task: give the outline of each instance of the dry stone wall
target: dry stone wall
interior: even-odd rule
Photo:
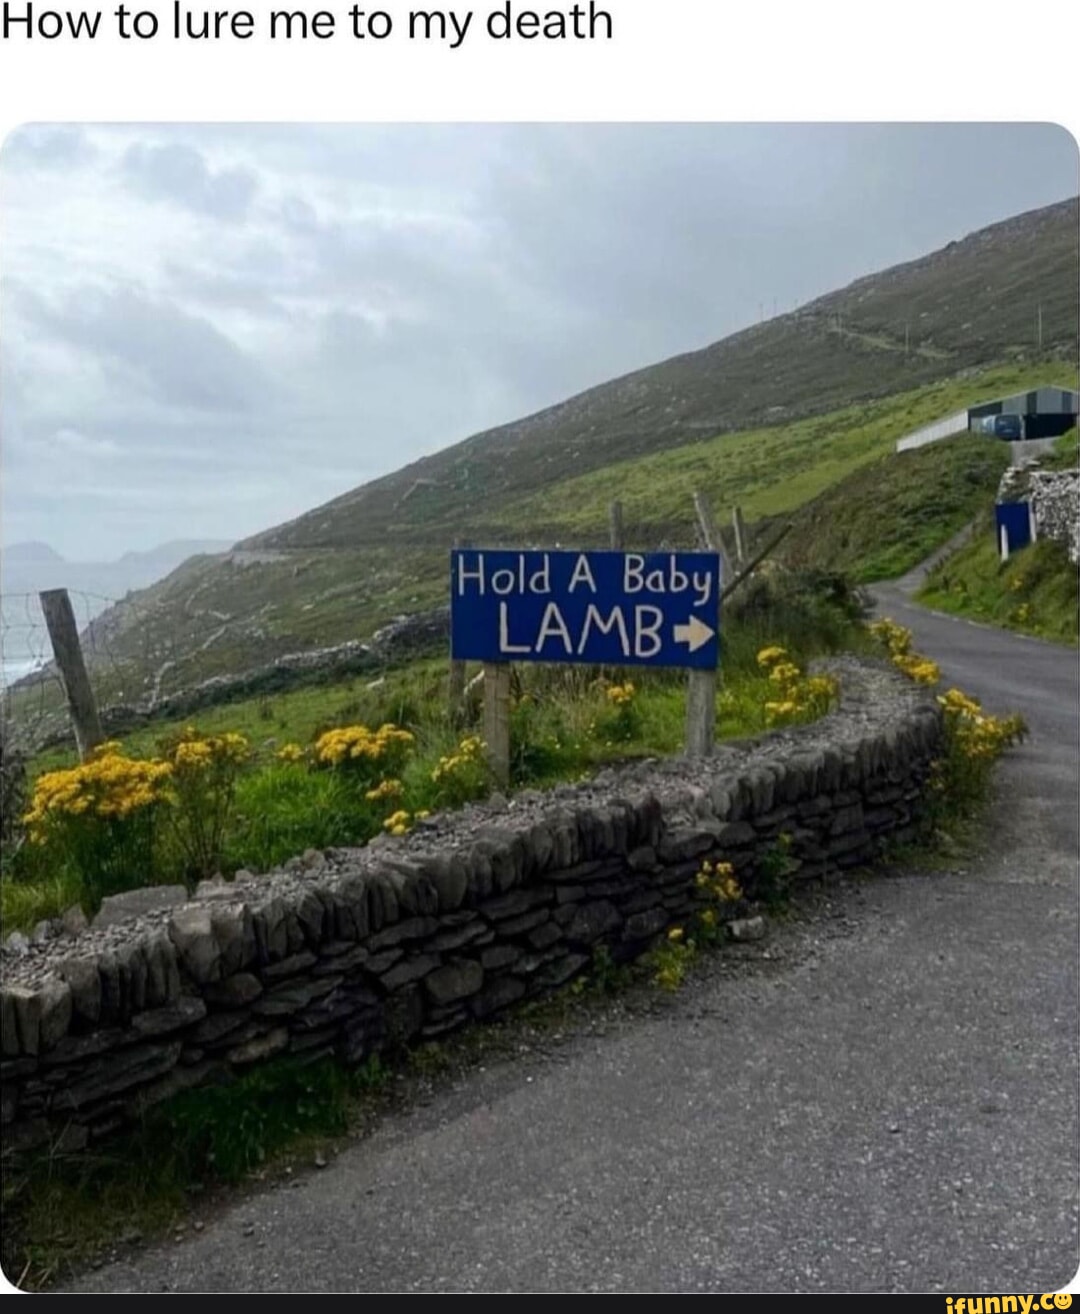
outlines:
[[[941,711],[932,697],[885,665],[844,659],[828,664],[842,684],[839,708],[816,724],[722,746],[708,758],[652,761],[603,772],[592,780],[432,817],[406,837],[381,839],[361,849],[310,852],[276,871],[203,885],[189,901],[180,890],[134,916],[4,949],[0,957],[2,1119],[6,1147],[51,1140],[74,1149],[107,1134],[174,1092],[230,1076],[279,1054],[305,1061],[333,1055],[350,1064],[394,1043],[436,1036],[563,985],[585,969],[601,943],[619,960],[633,958],[701,905],[695,877],[704,859],[730,861],[750,898],[759,887],[761,863],[785,833],[802,878],[871,859],[885,838],[908,835],[942,734]]]
[[[1065,545],[1071,562],[1076,565],[1080,559],[1080,470],[1036,471],[1032,473],[1030,497],[1038,537],[1051,539]]]
[[[997,502],[1025,501],[1030,503],[1037,537],[1063,543],[1073,564],[1080,562],[1080,471],[1074,469],[1058,470],[1042,470],[1034,462],[1007,468],[1000,481]]]
[[[449,633],[449,607],[399,617],[376,632],[369,643],[354,640],[331,647],[283,655],[268,664],[236,674],[211,677],[193,686],[160,697],[154,694],[141,704],[112,704],[99,709],[100,720],[107,737],[125,734],[154,721],[187,717],[205,709],[261,695],[267,696],[322,679],[331,680],[353,675],[377,675],[388,668],[429,653],[445,652]],[[73,744],[73,734],[67,712],[59,710],[34,722],[33,745],[37,749]],[[51,662],[45,669],[47,676],[37,671],[12,687],[27,689],[56,673]]]

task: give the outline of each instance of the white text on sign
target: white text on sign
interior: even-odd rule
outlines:
[[[463,556],[457,560],[456,585],[458,596],[464,596],[472,585],[481,598],[490,592],[498,596],[548,595],[552,592],[550,558],[547,553],[542,554],[541,565],[530,572],[527,568],[525,553],[518,554],[516,568],[503,567],[490,571],[486,568],[484,552],[476,552],[474,565],[468,565]],[[678,568],[676,554],[670,554],[666,566],[646,570],[644,556],[628,552],[624,558],[622,586],[625,594],[643,593],[658,596],[669,596],[690,593],[691,606],[702,607],[709,602],[713,594],[714,578],[712,571],[684,571]],[[572,570],[566,592],[572,594],[583,588],[596,596],[598,589],[587,554],[580,553]]]

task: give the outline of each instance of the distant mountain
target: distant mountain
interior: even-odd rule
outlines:
[[[185,561],[193,557],[219,554],[229,548],[229,543],[216,540],[175,540],[141,552],[127,552],[118,560],[107,562],[70,562],[48,545],[40,542],[20,542],[0,550],[0,656],[6,681],[18,677],[48,655],[49,650],[37,596],[43,590],[67,587],[79,626],[84,626],[131,592],[144,589],[176,570]]]
[[[35,541],[17,543],[3,549],[0,553],[0,558],[9,564],[37,564],[60,563],[64,558],[47,544]]]
[[[125,552],[118,560],[102,562],[69,561],[47,544],[39,542],[20,542],[0,550],[0,595],[35,594],[44,589],[67,587],[71,590],[99,594],[106,600],[118,599],[131,590],[144,588],[170,572],[191,556],[223,553],[231,546],[230,542],[217,540],[173,540],[148,550]]]

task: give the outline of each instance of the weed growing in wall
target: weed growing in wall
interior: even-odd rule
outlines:
[[[646,961],[652,973],[652,980],[660,989],[670,993],[676,992],[682,985],[690,966],[697,956],[698,945],[693,936],[688,936],[684,927],[674,925],[646,956]]]

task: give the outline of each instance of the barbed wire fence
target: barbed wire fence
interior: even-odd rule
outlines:
[[[221,616],[185,610],[179,615],[127,598],[120,599],[86,590],[67,589],[94,698],[99,708],[144,708],[156,702],[167,674],[192,653],[211,642],[225,630]],[[0,596],[0,726],[7,742],[32,749],[65,739],[70,732],[64,686],[55,662],[39,594],[4,592]]]

